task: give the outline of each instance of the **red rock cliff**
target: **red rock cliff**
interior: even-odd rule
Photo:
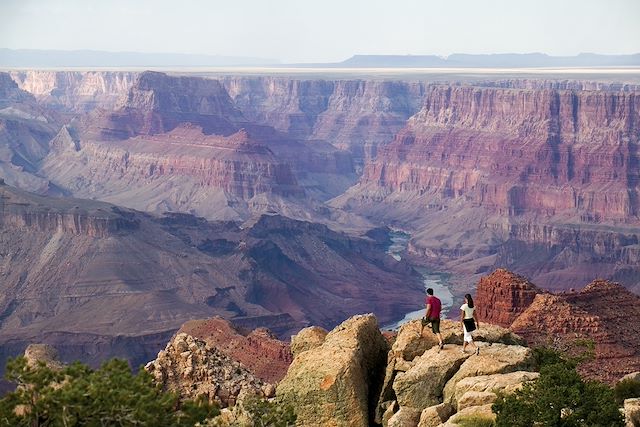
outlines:
[[[465,198],[472,204],[486,207],[500,214],[513,216],[533,212],[546,215],[553,215],[568,211],[586,221],[599,221],[605,219],[626,220],[638,214],[640,175],[638,152],[640,114],[638,92],[616,91],[585,91],[538,89],[513,89],[434,85],[427,90],[424,106],[397,135],[392,143],[380,149],[378,156],[366,165],[362,183],[371,183],[391,191],[413,191],[434,193],[446,198]]]
[[[480,321],[496,324],[505,327],[509,327],[514,320],[531,305],[536,295],[541,291],[526,278],[515,274],[505,269],[498,269],[486,277],[481,278],[477,288],[475,300],[477,308],[477,314]]]

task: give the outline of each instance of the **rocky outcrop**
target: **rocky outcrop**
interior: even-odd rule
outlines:
[[[301,353],[295,358],[282,382],[277,387],[277,397],[296,406],[297,425],[356,426],[368,426],[372,415],[370,411],[371,403],[376,400],[384,369],[386,354],[388,347],[378,328],[377,319],[371,315],[363,315],[350,318],[330,332],[320,346]]]
[[[44,363],[49,368],[55,370],[63,369],[63,365],[59,358],[57,350],[52,346],[45,344],[31,344],[25,349],[24,356],[27,362],[27,365],[35,368],[40,363]]]
[[[177,333],[183,333],[203,341],[210,346],[215,348],[232,359],[241,363],[255,376],[265,382],[275,384],[283,378],[293,358],[288,344],[279,340],[267,329],[263,328],[257,329],[249,333],[242,333],[230,322],[220,317],[216,317],[208,320],[192,320],[185,323]]]
[[[321,344],[316,343],[318,335],[309,327],[299,339],[311,337],[314,347],[296,353],[294,360],[285,378],[277,388],[277,398],[292,404],[296,411],[300,425],[374,425],[411,427],[422,426],[440,426],[458,411],[463,415],[480,411],[484,414],[498,393],[512,393],[525,382],[535,380],[539,374],[524,370],[534,368],[532,352],[529,348],[492,342],[482,342],[480,355],[461,352],[461,345],[448,342],[442,350],[432,345],[428,335],[420,336],[420,330],[403,327],[398,334],[399,346],[405,349],[409,334],[416,340],[424,340],[425,344],[411,346],[415,349],[428,348],[420,354],[413,354],[413,360],[402,359],[402,351],[396,346],[388,351],[385,368],[384,353],[388,348],[371,315],[352,317],[326,335]],[[375,364],[366,356],[369,350],[380,356]],[[505,331],[498,326],[483,324],[482,328]],[[371,384],[380,384],[384,371],[387,375],[381,388]],[[488,334],[497,337],[501,334]],[[454,335],[444,334],[449,338]]]
[[[195,399],[203,397],[212,402],[217,402],[223,407],[234,405],[240,393],[250,393],[260,396],[272,397],[274,391],[274,387],[259,380],[241,364],[228,357],[214,347],[202,341],[184,333],[179,333],[169,342],[164,350],[159,352],[156,359],[145,366],[146,370],[154,376],[155,382],[161,385],[163,390],[175,392],[183,399]]]
[[[447,382],[442,392],[444,401],[453,404],[456,400],[456,394],[457,384],[465,378],[497,374],[501,374],[518,371],[533,371],[536,367],[533,353],[529,347],[507,345],[494,343],[488,346],[482,346],[479,355],[464,361],[455,374]]]
[[[499,322],[527,340],[530,345],[544,345],[577,354],[588,350],[579,341],[593,341],[595,359],[582,364],[578,369],[586,376],[612,383],[623,375],[637,370],[640,366],[640,350],[632,333],[627,326],[628,319],[639,316],[640,298],[619,284],[603,280],[595,280],[580,291],[553,293],[543,292],[525,278],[503,269],[499,269],[480,280],[475,300],[481,319],[491,319]]]
[[[312,326],[303,329],[291,338],[291,352],[293,353],[294,357],[305,351],[313,349],[323,344],[328,333],[325,329],[316,326]]]
[[[428,327],[423,327],[420,321],[416,320],[405,323],[406,324],[402,325],[391,349],[394,358],[410,361],[421,355],[427,350],[438,345],[437,338]],[[483,326],[474,333],[474,340],[495,343],[522,345],[524,344],[522,338],[505,328],[495,325],[487,323],[481,325]],[[447,319],[442,319],[440,325],[441,332],[444,344],[452,344],[461,345],[463,341],[463,333],[459,321],[454,321]]]
[[[478,406],[491,403],[496,399],[497,393],[501,393],[505,394],[512,393],[521,388],[523,384],[537,379],[540,375],[536,372],[524,371],[516,371],[508,373],[502,373],[487,375],[469,376],[455,383],[455,389],[452,402],[459,410],[469,406]]]
[[[446,403],[443,403],[438,405],[432,406],[425,409],[421,413],[420,418],[418,423],[418,427],[437,427],[446,422],[455,412],[455,408],[451,405]]]
[[[581,352],[584,348],[576,347],[574,341],[581,339],[593,341],[595,345],[595,359],[580,366],[579,370],[586,376],[612,383],[623,375],[640,369],[640,352],[634,334],[628,327],[628,321],[639,316],[640,298],[617,283],[598,280],[588,285],[580,291],[549,295],[543,294],[536,296],[531,306],[514,321],[511,328],[532,343],[550,344],[565,350]]]
[[[504,269],[498,269],[489,275],[481,278],[477,287],[475,299],[477,306],[477,313],[479,320],[509,328],[512,323],[533,301],[536,295],[542,291],[536,287],[523,276],[519,276]]]

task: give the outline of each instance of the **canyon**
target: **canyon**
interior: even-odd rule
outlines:
[[[2,282],[0,301],[0,356],[2,360],[19,353],[32,341],[57,345],[64,360],[79,359],[92,364],[113,356],[127,357],[134,367],[146,361],[183,324],[191,319],[221,316],[244,328],[268,327],[280,337],[286,337],[310,323],[331,327],[350,315],[365,311],[374,311],[383,319],[392,320],[413,309],[422,296],[420,277],[405,263],[399,263],[379,249],[375,241],[332,231],[323,225],[295,220],[276,215],[262,215],[250,226],[240,227],[234,222],[212,222],[187,214],[152,215],[98,201],[35,195],[1,183],[0,188],[0,275]]]
[[[283,338],[312,323],[329,329],[355,313],[374,312],[380,321],[396,320],[422,307],[423,289],[413,265],[448,274],[454,301],[473,289],[483,276],[501,266],[527,277],[542,290],[560,292],[600,278],[618,282],[631,292],[640,293],[640,157],[640,87],[628,82],[566,80],[547,76],[520,79],[479,77],[385,78],[377,76],[341,78],[303,75],[203,74],[170,72],[14,70],[0,73],[0,170],[3,212],[0,332],[7,355],[22,351],[29,338],[71,342],[61,355],[77,354],[92,362],[117,353],[139,364],[187,320],[218,315],[248,329],[265,326]],[[399,262],[386,254],[391,228],[412,236]],[[532,290],[503,304],[529,303]],[[513,321],[517,311],[501,320]]]

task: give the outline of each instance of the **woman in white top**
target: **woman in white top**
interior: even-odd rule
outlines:
[[[463,347],[462,352],[465,353],[467,344],[469,343],[475,347],[475,355],[479,354],[479,347],[473,342],[472,331],[480,327],[475,311],[473,300],[470,294],[465,294],[465,303],[460,307],[461,311],[461,323],[463,328],[464,336]]]

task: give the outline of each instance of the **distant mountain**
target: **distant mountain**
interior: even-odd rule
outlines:
[[[230,66],[249,66],[277,64],[278,60],[266,58],[241,57],[230,56],[165,53],[115,52],[84,50],[75,50],[71,51],[59,50],[10,49],[0,48],[0,67],[135,67],[207,67]]]
[[[640,66],[640,54],[624,55],[604,55],[588,53],[584,53],[574,56],[551,56],[540,53],[529,53],[527,54],[453,54],[446,57],[431,55],[355,55],[344,61],[328,65],[338,67],[449,67],[455,68],[460,67],[514,68],[531,67],[589,67],[612,66]]]

